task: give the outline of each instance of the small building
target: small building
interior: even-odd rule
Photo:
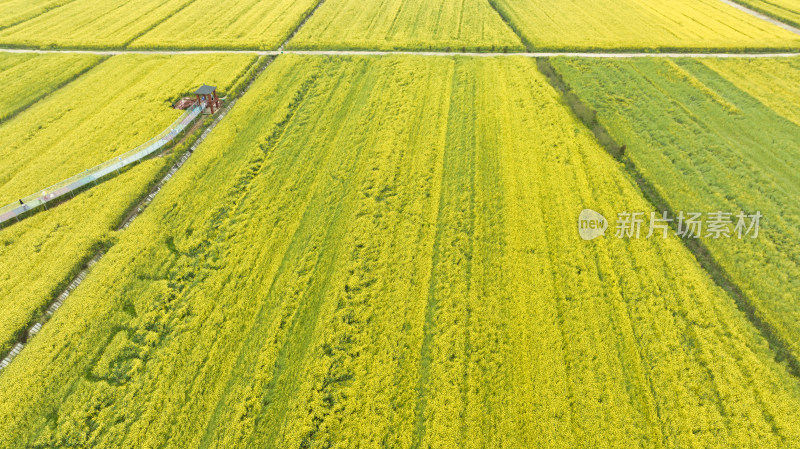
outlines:
[[[195,92],[198,104],[205,102],[206,103],[206,107],[211,114],[215,113],[220,107],[220,101],[217,95],[215,86],[210,86],[205,84],[198,88]]]

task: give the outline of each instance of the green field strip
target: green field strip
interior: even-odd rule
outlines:
[[[799,292],[793,274],[798,268],[796,227],[792,224],[796,203],[791,200],[798,184],[796,177],[800,129],[797,125],[766,106],[778,102],[776,97],[762,103],[707,67],[716,67],[712,61],[698,62],[683,60],[672,62],[642,61],[595,65],[574,60],[554,60],[554,64],[577,94],[598,112],[598,119],[618,142],[627,144],[626,154],[672,210],[706,209],[759,210],[765,216],[758,239],[702,239],[700,243],[741,293],[744,309],[760,329],[773,339],[779,357],[787,357],[796,371],[800,331],[795,327],[797,311],[792,299]],[[748,85],[741,77],[743,68],[732,63],[718,66],[741,75],[736,84],[754,92],[760,90],[751,84],[770,71],[748,71]],[[639,88],[636,94],[618,84]],[[792,68],[786,72],[790,80],[793,75]],[[775,61],[764,61],[765,69]]]
[[[774,59],[755,61],[740,61],[734,60],[724,61],[703,60],[702,63],[718,73],[737,87],[760,101],[764,105],[800,126],[800,58],[790,58],[786,60]]]

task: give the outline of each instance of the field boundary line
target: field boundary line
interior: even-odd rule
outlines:
[[[531,42],[527,40],[519,29],[507,16],[507,14],[502,11],[496,0],[486,0],[489,5],[497,14],[500,18],[505,24],[518,38],[523,45],[528,51],[532,51],[534,47]]]
[[[791,349],[791,344],[783,339],[771,323],[761,317],[752,301],[718,262],[705,244],[698,239],[682,238],[681,243],[689,251],[712,281],[731,298],[739,311],[745,314],[746,318],[766,342],[773,353],[774,360],[785,367],[786,371],[796,379],[800,380],[800,362]],[[537,59],[537,67],[556,91],[565,105],[579,122],[592,132],[598,145],[623,166],[625,172],[638,188],[645,200],[653,206],[655,210],[666,211],[669,215],[677,216],[668,202],[630,158],[624,154],[624,149],[608,132],[604,125],[598,121],[588,124],[576,110],[576,106],[597,112],[573,93],[570,87],[546,58]],[[672,221],[669,225],[676,232],[677,222]]]
[[[36,54],[65,53],[103,55],[112,56],[128,54],[147,55],[173,55],[236,54],[266,56],[277,56],[281,54],[290,54],[314,56],[377,56],[410,55],[441,57],[461,56],[466,57],[520,57],[539,58],[560,57],[614,59],[637,58],[781,58],[800,57],[800,48],[795,52],[753,52],[747,53],[671,52],[656,53],[648,52],[578,52],[566,51],[562,52],[554,51],[532,52],[465,52],[390,50],[229,50],[139,50],[127,49],[105,50],[67,49],[44,49],[0,47],[0,53],[32,53]]]
[[[127,212],[122,214],[122,217],[126,217],[116,229],[118,231],[125,231],[136,218],[146,209],[163,187],[189,158],[197,147],[202,143],[209,134],[221,121],[271,63],[274,58],[265,60],[255,72],[247,83],[236,96],[223,108],[218,112],[216,117],[159,181],[154,185],[143,199],[129,208]],[[78,273],[68,281],[68,286],[62,293],[49,302],[46,310],[21,336],[9,352],[0,362],[0,373],[6,368],[28,343],[29,339],[39,332],[43,326],[61,306],[66,298],[78,287],[96,264],[102,259],[112,246],[107,245],[95,252],[95,253]]]
[[[787,31],[800,35],[800,29],[773,16],[768,15],[732,0],[719,0],[726,4],[750,15],[777,26]]]
[[[322,5],[326,0],[319,0],[317,4],[311,10],[300,22],[278,48],[277,53],[282,53],[287,44],[288,44],[306,23]]]

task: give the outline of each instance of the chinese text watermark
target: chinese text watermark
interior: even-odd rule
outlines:
[[[652,212],[648,215],[644,212],[629,212],[625,211],[617,214],[617,218],[614,235],[618,238],[646,238],[657,237],[666,238],[671,234],[681,238],[754,238],[758,237],[762,214],[758,211],[752,214],[748,214],[742,211],[737,214],[719,211],[706,213],[698,212],[679,212],[676,218],[665,211],[660,213]],[[579,235],[585,240],[590,240],[603,235],[608,227],[608,222],[603,215],[590,209],[584,209],[579,216],[578,223]]]

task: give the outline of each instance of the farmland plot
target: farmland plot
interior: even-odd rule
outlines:
[[[0,30],[0,44],[8,46],[35,47],[112,48],[124,46],[193,1],[194,0],[140,0],[136,1],[120,0],[74,0],[14,26]]]
[[[758,318],[772,328],[796,358],[800,355],[800,235],[797,225],[800,213],[800,126],[769,108],[784,101],[792,115],[796,113],[797,98],[775,96],[782,86],[790,86],[799,73],[793,63],[769,61],[727,62],[680,60],[676,62],[647,60],[602,62],[558,59],[553,62],[578,94],[599,111],[598,116],[618,142],[628,146],[626,153],[675,211],[751,213],[758,211],[763,215],[758,238],[707,238],[708,232],[703,231],[703,241],[715,258],[756,307]],[[757,85],[768,86],[786,75],[786,82],[775,82],[776,90],[771,94]],[[711,68],[734,75],[733,84]],[[745,92],[752,91],[762,102]],[[784,72],[771,72],[780,66]]]
[[[0,125],[0,204],[4,205],[137,146],[158,133],[181,113],[169,107],[168,98],[189,90],[205,81],[217,83],[223,93],[239,81],[238,77],[253,60],[251,56],[116,56],[102,63],[80,78],[17,116]],[[154,176],[169,162],[169,158],[155,158],[54,209],[44,211],[0,231],[0,355],[10,347],[15,338],[64,286],[66,282],[97,249],[112,238],[112,232],[127,209],[154,180]],[[109,86],[98,93],[97,85]]]
[[[154,137],[183,113],[170,107],[173,101],[204,83],[220,86],[220,94],[256,59],[251,55],[159,56],[125,55],[115,57],[102,63],[72,83],[0,126],[0,159],[4,161],[0,168],[0,204],[7,204],[132,149]]]
[[[465,59],[406,57],[326,59],[288,55],[279,57],[48,324],[0,378],[0,446],[187,447],[529,447],[795,447],[800,438],[800,388],[744,316],[676,240],[578,239],[575,218],[588,205],[603,213],[649,208],[634,184],[568,112],[530,59]]]
[[[792,25],[796,27],[800,27],[800,0],[733,0],[751,9],[755,10],[784,22]]]
[[[780,28],[716,0],[679,0],[657,1],[622,0],[571,0],[554,2],[545,0],[490,0],[532,49],[571,50],[653,50],[685,49],[694,50],[739,50],[800,48],[800,36]]]
[[[196,0],[182,10],[163,22],[130,45],[134,48],[200,48],[257,49],[262,50],[277,49],[280,45],[316,5],[317,0],[242,0],[221,2],[217,0]]]
[[[32,54],[1,54],[0,59],[0,117],[0,122],[27,107],[101,61],[102,57],[91,55],[57,54],[36,55]]]
[[[468,0],[464,1],[444,0],[429,1],[415,0],[362,1],[358,0],[326,0],[290,43],[289,48],[296,49],[370,49],[389,50],[398,49],[421,50],[499,50],[523,50],[523,46],[511,29],[507,27],[486,0]]]

